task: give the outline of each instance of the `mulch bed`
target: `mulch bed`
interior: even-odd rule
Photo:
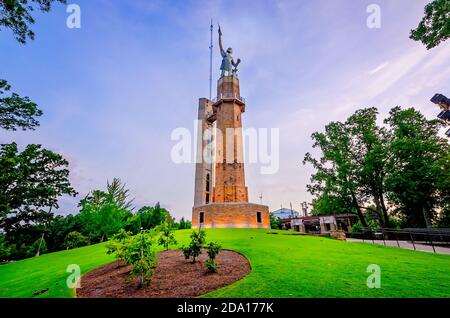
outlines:
[[[123,266],[117,267],[117,262],[112,263],[93,270],[82,277],[81,282],[81,288],[77,290],[77,297],[82,298],[188,298],[200,296],[231,284],[243,278],[251,272],[251,267],[247,259],[242,255],[232,251],[222,250],[216,260],[220,266],[218,273],[208,274],[204,263],[208,258],[205,250],[196,263],[186,260],[181,251],[171,251],[163,252],[158,255],[158,265],[147,287],[138,290],[136,282],[130,280],[130,266]]]

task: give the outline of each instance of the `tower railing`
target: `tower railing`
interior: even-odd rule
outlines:
[[[245,104],[245,98],[241,96],[236,93],[223,93],[213,99],[213,103],[216,103],[222,100],[237,100]]]

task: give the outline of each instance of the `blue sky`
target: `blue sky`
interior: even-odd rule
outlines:
[[[438,110],[428,101],[435,92],[450,94],[450,41],[428,52],[422,44],[409,40],[409,30],[416,27],[422,16],[427,0],[344,0],[276,1],[262,0],[232,1],[68,0],[81,6],[82,14],[82,29],[67,29],[65,7],[58,4],[50,14],[37,14],[36,40],[24,46],[15,41],[8,30],[0,31],[0,77],[8,80],[17,92],[33,99],[44,112],[39,129],[33,132],[0,133],[0,142],[41,143],[47,148],[60,152],[71,162],[71,181],[81,195],[76,199],[62,198],[60,213],[74,213],[79,199],[92,189],[104,188],[107,179],[119,177],[129,186],[138,206],[159,201],[177,217],[190,217],[193,200],[194,166],[187,164],[175,165],[171,159],[171,132],[178,127],[193,128],[199,98],[208,96],[209,58],[209,21],[211,17],[222,26],[225,44],[234,48],[235,55],[243,60],[240,70],[241,93],[247,100],[247,111],[243,118],[246,127],[280,128],[280,171],[274,175],[261,175],[257,164],[247,166],[246,175],[252,201],[259,202],[259,194],[263,193],[263,202],[273,210],[291,203],[299,210],[301,201],[311,200],[306,188],[312,169],[301,164],[305,153],[311,151],[310,135],[332,120],[343,120],[358,108],[378,106],[383,117],[396,105],[417,107],[429,118],[434,118]],[[368,4],[377,3],[381,9],[381,29],[369,29],[366,24]],[[216,48],[214,59],[215,79],[219,74],[220,57]]]

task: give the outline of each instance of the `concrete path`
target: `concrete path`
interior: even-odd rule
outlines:
[[[396,240],[386,240],[386,246],[401,248],[406,249],[414,250],[414,246],[417,251],[420,251],[434,253],[432,246],[415,242],[414,245],[412,243],[408,241],[398,241],[398,245]],[[356,242],[363,243],[384,245],[385,244],[383,240],[374,240],[374,242],[371,240],[365,240],[359,239],[347,238],[347,242]],[[443,254],[450,255],[450,248],[446,247],[435,246],[436,254]]]

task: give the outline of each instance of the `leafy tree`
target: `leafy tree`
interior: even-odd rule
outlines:
[[[444,186],[449,183],[442,180],[450,177],[448,170],[442,167],[443,161],[448,156],[449,148],[447,140],[439,137],[437,132],[445,125],[438,120],[428,120],[421,114],[412,108],[403,110],[399,107],[391,109],[390,116],[384,122],[390,126],[390,142],[389,147],[390,155],[388,163],[388,172],[386,184],[390,201],[395,205],[397,213],[406,218],[406,225],[413,227],[431,226],[431,220],[435,217],[442,198],[442,192],[440,192],[439,185]]]
[[[271,229],[281,229],[281,223],[279,219],[272,213],[270,213],[270,219]]]
[[[98,190],[93,191],[84,199],[80,203],[81,208],[80,217],[84,225],[82,231],[90,238],[102,242],[115,234],[127,225],[132,216],[131,209],[132,200],[128,200],[129,194],[129,190],[125,189],[125,185],[120,180],[115,178],[112,183],[107,182],[107,188],[106,192]]]
[[[410,38],[416,41],[421,41],[428,49],[432,49],[450,37],[450,0],[434,0],[425,7],[425,16],[419,24],[417,28],[411,31]]]
[[[389,219],[388,212],[385,201],[385,187],[386,163],[388,156],[388,152],[387,143],[388,145],[387,133],[385,129],[378,127],[377,122],[378,110],[375,108],[367,108],[357,111],[347,120],[345,124],[348,128],[349,135],[351,136],[350,153],[357,170],[356,175],[359,190],[363,197],[368,201],[373,201],[375,205],[374,212],[378,214],[378,219],[382,226],[389,227]],[[364,207],[364,209],[369,209],[369,207]]]
[[[130,219],[126,228],[136,234],[142,230],[140,229],[148,230],[152,229],[166,222],[172,227],[174,227],[173,219],[170,215],[169,211],[161,207],[158,202],[154,207],[145,206],[138,210],[138,212]]]
[[[31,24],[36,23],[32,15],[33,11],[38,10],[42,12],[46,12],[50,11],[51,7],[54,2],[59,2],[65,4],[67,0],[2,0],[0,3],[0,31],[2,26],[3,27],[11,29],[17,41],[23,44],[27,43],[27,39],[35,40],[35,33],[30,28]]]
[[[19,153],[17,144],[13,143],[12,144],[2,145],[0,149],[0,171],[2,171],[0,178],[0,229],[7,233],[30,224],[48,222],[52,216],[50,212],[52,208],[58,208],[58,197],[65,194],[75,196],[77,192],[70,186],[69,177],[68,163],[62,156],[45,149],[41,149],[41,145],[28,145],[23,152]]]
[[[81,247],[86,246],[88,242],[86,237],[80,233],[76,231],[73,231],[68,234],[65,239],[64,246],[68,249],[72,249]]]
[[[328,197],[334,197],[341,201],[349,203],[349,211],[357,214],[362,224],[366,226],[367,224],[364,218],[360,202],[365,200],[359,188],[358,181],[358,165],[352,160],[351,145],[351,138],[348,127],[344,124],[339,122],[333,122],[325,127],[325,133],[316,132],[312,136],[314,143],[313,147],[321,149],[322,155],[321,159],[316,159],[309,153],[305,154],[304,164],[309,163],[316,169],[316,173],[311,176],[311,184],[307,186],[309,192],[315,196],[319,197],[326,193]]]
[[[177,244],[177,240],[175,238],[173,229],[170,226],[167,222],[166,222],[161,225],[159,229],[160,231],[160,236],[158,241],[159,245],[163,246],[167,252],[169,250],[169,246]]]
[[[11,87],[5,80],[0,80],[0,128],[8,130],[17,130],[17,128],[21,128],[23,130],[29,129],[34,130],[39,124],[36,118],[42,115],[42,111],[38,109],[37,105],[31,101],[28,97],[20,97],[18,94],[14,93],[7,97],[2,97],[6,92],[10,91]]]

